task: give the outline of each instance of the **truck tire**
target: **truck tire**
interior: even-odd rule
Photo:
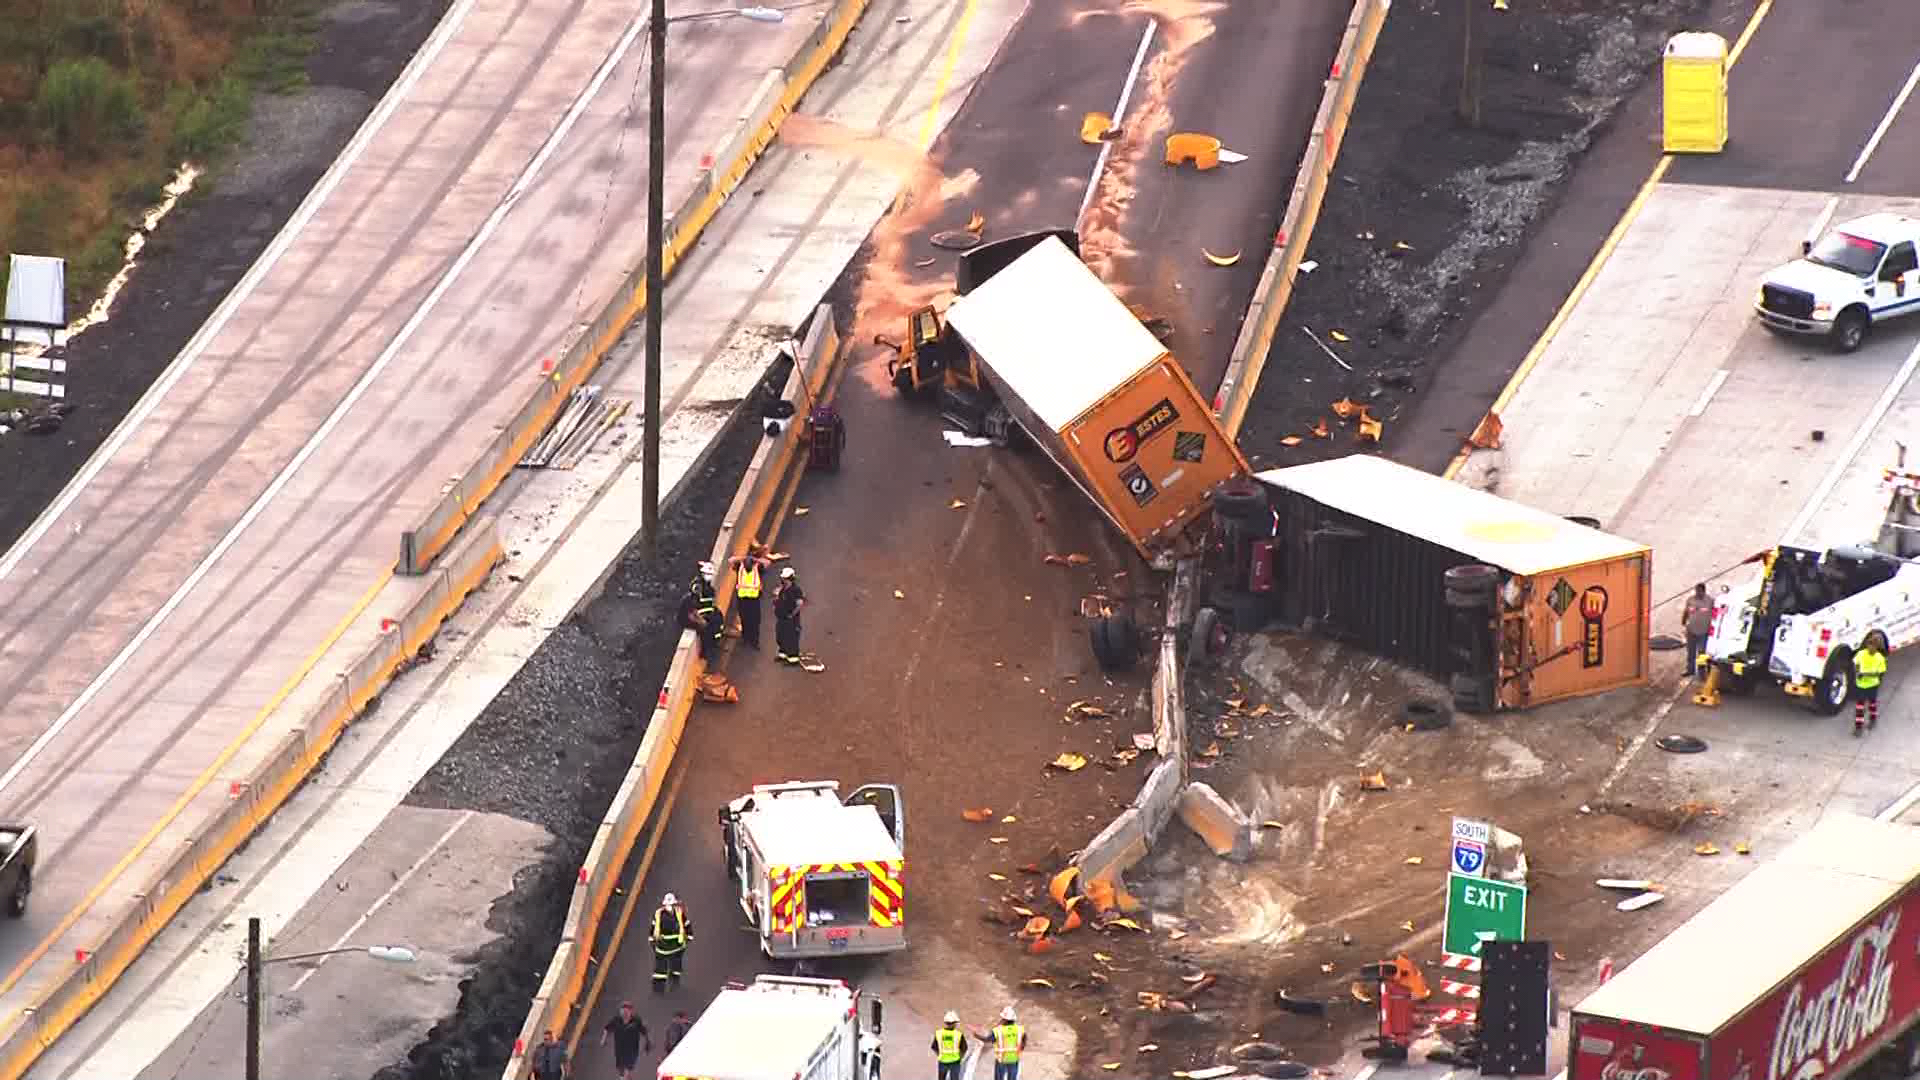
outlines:
[[[1496,702],[1495,679],[1491,676],[1477,676],[1465,673],[1456,673],[1450,677],[1450,689],[1454,708],[1462,713],[1479,714],[1490,713],[1495,710]]]
[[[1809,700],[1810,707],[1819,715],[1830,716],[1839,713],[1850,700],[1853,689],[1853,667],[1851,650],[1842,648],[1832,653],[1822,676],[1814,688],[1814,694]]]
[[[1122,611],[1095,618],[1090,625],[1090,644],[1095,657],[1103,669],[1114,671],[1130,669],[1138,659],[1138,637],[1131,615]]]
[[[1229,485],[1214,492],[1213,503],[1215,511],[1222,516],[1246,520],[1268,513],[1269,507],[1265,491],[1256,485]]]
[[[1500,581],[1500,571],[1495,567],[1484,564],[1468,564],[1450,568],[1443,573],[1444,596],[1446,605],[1451,608],[1466,610],[1492,609],[1496,605]]]
[[[1211,606],[1200,609],[1195,616],[1190,634],[1187,663],[1190,668],[1216,660],[1225,654],[1231,643],[1233,628],[1229,620],[1223,619],[1219,610]]]
[[[27,914],[32,884],[32,872],[30,868],[23,868],[13,893],[8,902],[8,915],[13,918],[21,918]]]
[[[1842,353],[1852,353],[1859,349],[1866,339],[1870,325],[1870,317],[1863,308],[1853,307],[1842,311],[1835,320],[1831,335],[1831,341],[1834,348]]]

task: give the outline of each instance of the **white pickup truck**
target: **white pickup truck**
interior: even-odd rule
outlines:
[[[1756,312],[1763,325],[1777,333],[1827,337],[1839,351],[1850,352],[1860,347],[1872,326],[1882,320],[1920,312],[1920,219],[1884,211],[1848,221],[1803,244],[1803,257],[1772,270],[1763,278],[1756,301]]]

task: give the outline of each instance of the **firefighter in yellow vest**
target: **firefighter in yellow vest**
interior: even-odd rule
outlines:
[[[1887,644],[1885,636],[1878,630],[1868,632],[1854,658],[1854,715],[1853,734],[1858,736],[1877,723],[1878,701],[1880,685],[1887,669],[1886,650]]]
[[[763,576],[771,564],[765,546],[756,542],[750,546],[746,553],[731,560],[736,576],[735,605],[739,615],[742,639],[747,646],[756,650],[760,649]]]
[[[965,1033],[960,1029],[958,1013],[950,1010],[945,1014],[943,1026],[937,1029],[931,1044],[937,1063],[937,1080],[961,1080],[963,1060],[966,1054],[968,1045]]]
[[[1026,1045],[1026,1036],[1023,1025],[1017,1022],[1014,1009],[1010,1004],[1001,1011],[999,1024],[992,1029],[994,1056],[994,1080],[1018,1080],[1020,1056]]]
[[[674,894],[669,892],[664,895],[661,906],[654,912],[651,929],[651,941],[655,956],[655,966],[652,985],[655,993],[662,993],[677,987],[678,981],[683,974],[686,948],[691,939],[691,922]]]

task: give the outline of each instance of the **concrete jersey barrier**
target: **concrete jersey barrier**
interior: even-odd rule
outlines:
[[[527,1053],[549,1029],[562,1033],[573,1031],[581,1020],[588,974],[599,965],[591,954],[621,876],[658,801],[705,670],[694,633],[683,630],[636,758],[601,822],[579,872],[559,944],[517,1040],[502,1080],[520,1080],[527,1075]],[[783,394],[799,412],[778,438],[763,438],[725,515],[710,557],[717,567],[715,587],[724,610],[731,610],[736,583],[730,561],[759,536],[782,493],[800,475],[802,418],[807,405],[820,397],[840,353],[840,340],[828,305],[818,306]],[[567,1041],[577,1042],[577,1031]]]
[[[1304,258],[1364,74],[1392,0],[1356,0],[1339,46],[1273,250],[1259,279],[1215,401],[1215,411],[1230,437],[1236,437],[1248,410],[1293,287],[1293,281]]]
[[[629,271],[594,321],[571,330],[563,339],[551,372],[543,375],[523,406],[450,486],[442,498],[400,536],[399,574],[420,574],[432,565],[563,409],[574,390],[584,386],[647,303],[644,265]],[[784,120],[842,46],[870,0],[841,0],[785,66],[767,71],[745,114],[713,154],[714,165],[701,171],[683,204],[666,216],[662,274],[670,274],[774,138]]]

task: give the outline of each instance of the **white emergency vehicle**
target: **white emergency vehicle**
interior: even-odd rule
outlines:
[[[1884,211],[1849,221],[1802,245],[1803,257],[1772,270],[1763,278],[1756,301],[1756,314],[1768,329],[1781,333],[1827,336],[1840,351],[1850,352],[1860,347],[1872,325],[1883,320],[1920,311],[1920,219]]]
[[[725,986],[658,1068],[658,1080],[880,1080],[881,1002],[871,999],[871,1025],[863,1031],[859,1020],[861,993],[842,981],[762,975],[750,984],[733,983]]]
[[[739,890],[739,901],[769,958],[780,960],[891,952],[906,948],[903,878],[905,811],[899,788],[886,784],[865,784],[843,800],[836,781],[809,781],[755,786],[751,792],[732,801],[719,812],[725,863]]]
[[[1891,496],[1879,535],[1873,544],[1835,547],[1825,552],[1780,545],[1758,557],[1763,569],[1758,582],[1740,590],[1724,587],[1715,609],[1704,662],[1713,665],[1713,688],[1723,692],[1746,693],[1764,676],[1824,715],[1835,713],[1846,704],[1853,690],[1853,652],[1870,632],[1884,633],[1890,652],[1920,641],[1920,532],[1920,474],[1906,471],[1903,446],[1896,467],[1882,471]]]

